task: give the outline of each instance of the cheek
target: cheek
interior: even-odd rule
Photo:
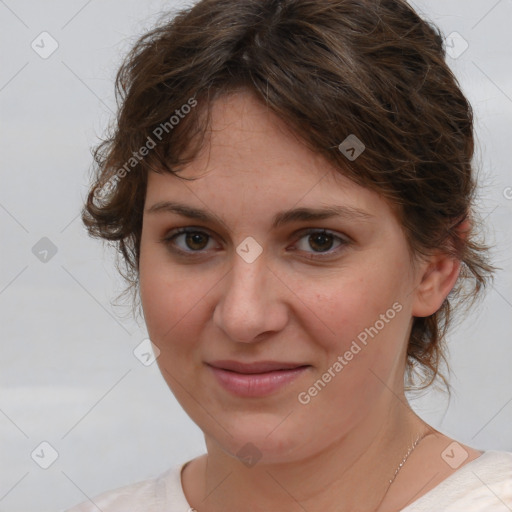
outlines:
[[[409,326],[407,295],[404,273],[398,261],[386,261],[382,258],[357,267],[352,265],[350,272],[340,272],[319,287],[318,282],[304,284],[301,290],[301,297],[308,306],[310,325],[304,327],[324,355],[318,360],[320,377],[330,370],[330,375],[325,375],[326,379],[331,379],[332,374],[336,375],[323,399],[337,403],[339,407],[345,407],[354,400],[359,403],[364,393],[372,394],[381,390],[383,381],[387,382],[391,376],[400,372]]]
[[[200,295],[204,293],[204,288],[200,287],[197,279],[182,271],[176,266],[169,263],[160,248],[154,248],[149,244],[141,244],[141,254],[139,268],[140,296],[146,325],[151,339],[161,350],[168,344],[168,340],[173,338],[174,331],[187,316],[193,312],[194,305],[200,301]]]
[[[308,316],[318,335],[314,338],[323,341],[327,348],[341,349],[359,334],[378,322],[378,327],[382,327],[381,314],[385,315],[384,320],[394,319],[397,311],[392,307],[402,296],[396,281],[390,276],[385,276],[383,272],[371,270],[366,266],[363,272],[359,272],[355,269],[349,274],[342,273],[319,286],[318,280],[303,284],[297,294],[310,311]],[[386,326],[392,324],[386,321]]]
[[[354,275],[334,282],[320,294],[312,286],[309,305],[313,312],[309,333],[322,353],[315,374],[302,390],[299,400],[301,404],[308,403],[305,409],[322,424],[340,426],[340,421],[347,428],[368,413],[387,387],[386,383],[390,383],[400,374],[408,325],[407,312],[402,302],[399,287],[391,288],[391,280],[383,279],[379,272],[367,272],[364,277]],[[325,335],[326,329],[323,325],[328,327],[329,335]],[[303,289],[305,297],[308,290]]]
[[[174,276],[160,272],[157,266],[144,271],[141,266],[140,279],[141,302],[148,331],[153,342],[165,346],[172,337],[176,329],[182,329],[181,325],[190,317],[194,315],[194,306],[200,302],[204,289],[196,285],[196,281],[192,279],[182,280]]]

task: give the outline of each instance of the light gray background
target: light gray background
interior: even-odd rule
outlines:
[[[0,371],[0,512],[59,511],[107,489],[153,476],[204,451],[203,435],[181,410],[154,365],[146,367],[133,356],[133,350],[146,336],[145,329],[129,319],[129,308],[114,308],[110,303],[123,286],[116,273],[111,252],[87,236],[78,216],[87,188],[91,160],[89,148],[97,142],[114,110],[113,80],[118,64],[135,37],[153,25],[160,12],[181,4],[177,2],[126,0],[66,1],[0,0],[0,41],[2,52],[0,71],[1,132],[0,137],[1,186],[0,190],[1,254],[0,277],[1,344]],[[431,391],[413,401],[416,410],[441,431],[477,448],[512,450],[512,402],[511,341],[512,311],[511,262],[512,176],[511,169],[512,87],[511,0],[422,0],[413,4],[442,28],[446,36],[456,30],[470,45],[460,57],[449,60],[475,110],[482,184],[481,210],[488,227],[488,241],[497,243],[494,262],[502,268],[484,302],[450,336],[453,400]],[[30,454],[45,440],[58,452],[58,458],[46,471],[35,463]],[[48,31],[60,47],[45,60],[31,48],[31,43],[42,31]],[[31,249],[43,237],[48,237],[59,251],[45,263],[36,258]],[[38,449],[40,463],[49,453],[48,449]]]

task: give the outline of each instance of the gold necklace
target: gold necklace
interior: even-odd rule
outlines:
[[[377,512],[384,500],[388,493],[390,488],[397,476],[409,457],[422,439],[431,433],[427,431],[422,434],[419,434],[415,441],[413,443],[404,457],[396,469],[393,477],[389,480],[389,484],[384,495],[375,510]]]

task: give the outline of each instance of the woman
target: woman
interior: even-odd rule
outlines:
[[[186,412],[205,434],[207,454],[172,468],[160,477],[106,492],[71,511],[167,511],[302,510],[408,512],[439,510],[496,511],[512,507],[512,453],[479,450],[459,443],[432,428],[413,412],[404,395],[405,385],[428,386],[438,375],[451,310],[477,296],[492,274],[485,247],[475,240],[472,110],[444,60],[443,37],[401,0],[204,0],[140,39],[117,76],[121,107],[115,132],[96,152],[98,173],[82,217],[92,235],[117,242],[135,297],[139,297],[162,375]]]

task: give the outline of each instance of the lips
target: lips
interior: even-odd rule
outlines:
[[[274,393],[289,384],[307,370],[311,366],[298,363],[270,361],[262,361],[250,363],[245,363],[229,360],[215,361],[207,364],[214,375],[218,383],[226,390],[235,395],[245,397],[260,397]]]
[[[229,360],[222,361],[214,361],[208,365],[221,369],[243,374],[256,374],[295,369],[304,366],[308,366],[300,363],[276,362],[274,361],[265,361],[250,363],[245,363]]]

